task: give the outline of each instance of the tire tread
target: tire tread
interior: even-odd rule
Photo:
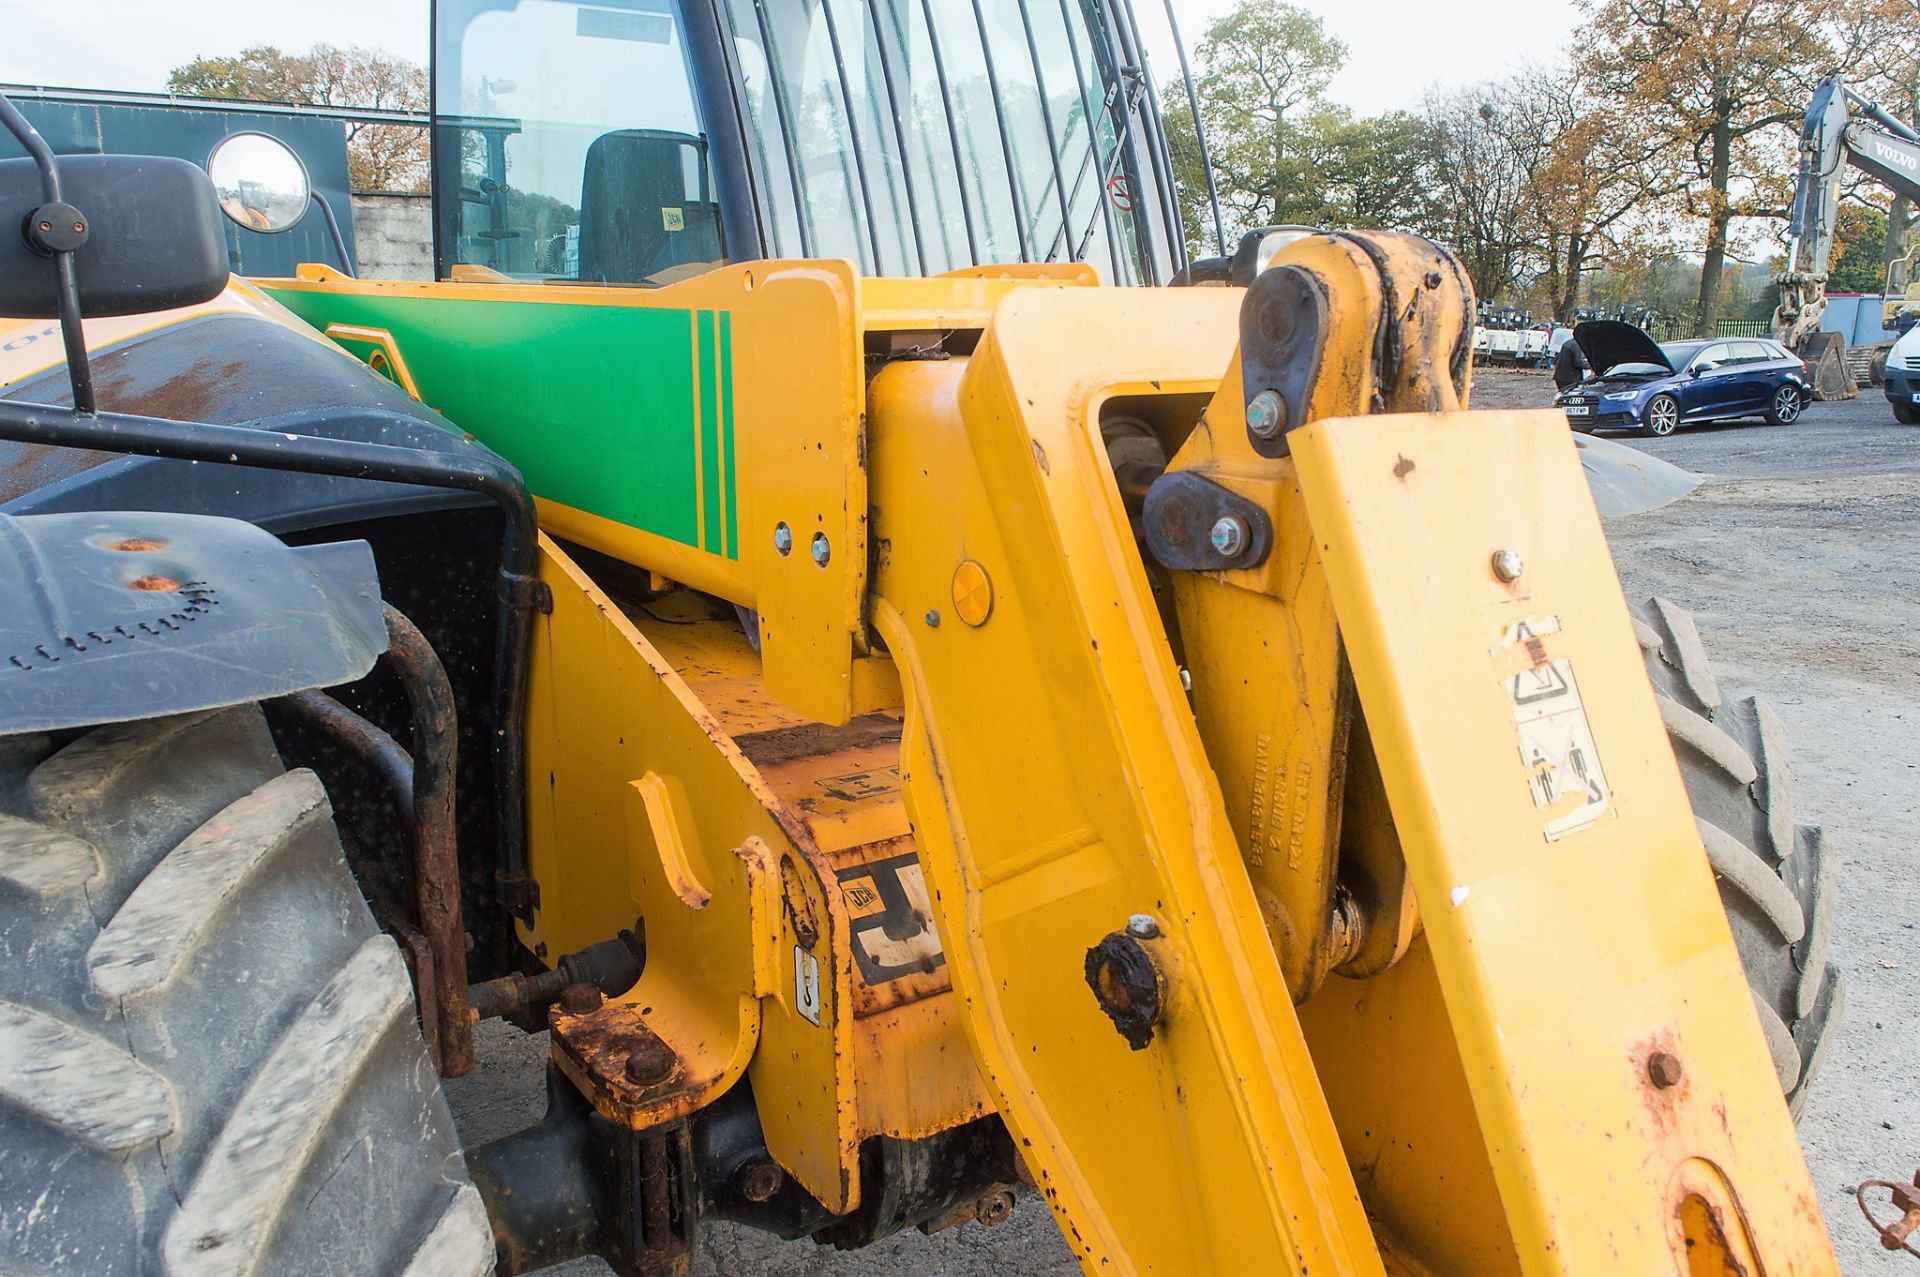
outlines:
[[[1643,655],[1721,892],[1765,1035],[1790,1105],[1797,1111],[1822,1060],[1845,1000],[1838,971],[1829,960],[1838,866],[1818,829],[1796,822],[1783,722],[1766,702],[1756,696],[1725,702],[1691,612],[1657,597],[1632,609]]]

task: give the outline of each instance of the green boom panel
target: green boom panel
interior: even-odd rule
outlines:
[[[731,318],[726,312],[397,295],[371,296],[275,287],[256,281],[278,301],[317,329],[338,323],[388,330],[426,403],[520,468],[534,495],[732,559],[738,558],[734,480]],[[351,340],[342,343],[359,356],[369,352]]]

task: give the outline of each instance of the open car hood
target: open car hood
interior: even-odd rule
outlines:
[[[1573,329],[1572,338],[1586,357],[1595,376],[1604,376],[1617,366],[1630,363],[1645,363],[1675,371],[1665,353],[1644,330],[1624,322],[1604,320],[1593,320],[1580,323]]]

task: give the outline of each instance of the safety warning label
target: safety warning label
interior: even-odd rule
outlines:
[[[1517,732],[1519,751],[1534,805],[1550,813],[1542,831],[1549,842],[1592,826],[1608,808],[1610,791],[1570,659],[1549,657],[1543,639],[1560,628],[1555,617],[1525,619],[1511,626],[1497,655],[1522,657],[1522,669],[1506,663],[1504,679]]]

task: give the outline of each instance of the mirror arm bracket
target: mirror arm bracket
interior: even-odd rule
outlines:
[[[21,112],[4,94],[0,94],[0,121],[33,159],[41,174],[47,203],[35,212],[23,232],[34,251],[51,254],[55,270],[60,322],[75,411],[91,416],[96,410],[90,366],[83,333],[81,303],[73,252],[86,240],[87,219],[63,200],[59,174],[51,148]]]
[[[340,227],[330,203],[318,187],[313,187],[310,193],[310,198],[320,209],[323,215],[334,247],[340,261],[343,272],[350,278],[357,277],[354,265],[349,256]]]

